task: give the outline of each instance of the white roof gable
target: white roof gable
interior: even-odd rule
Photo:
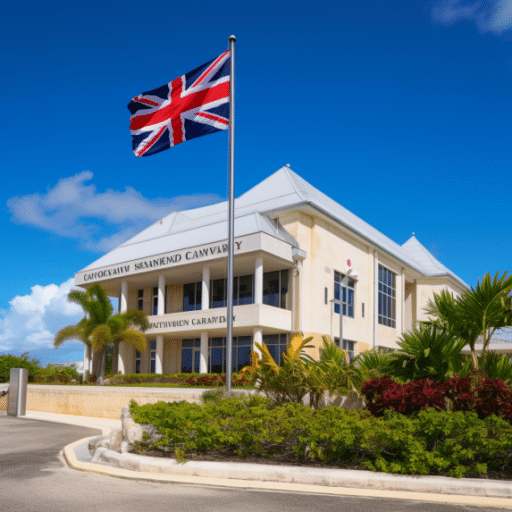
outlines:
[[[283,167],[243,194],[235,200],[235,236],[242,236],[262,231],[298,247],[298,243],[283,229],[272,222],[267,216],[273,213],[298,208],[307,205],[316,209],[390,255],[425,276],[449,276],[467,289],[466,284],[437,260],[413,237],[402,246],[399,245],[307,182],[288,167]],[[82,270],[88,270],[172,251],[227,239],[227,217],[228,201],[186,211],[171,213]]]
[[[409,240],[402,245],[402,250],[408,254],[419,263],[427,274],[433,276],[450,274],[450,271],[441,263],[418,241],[414,235]]]

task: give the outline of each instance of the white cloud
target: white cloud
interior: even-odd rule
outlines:
[[[37,193],[9,199],[6,203],[12,215],[11,220],[18,223],[31,225],[65,237],[77,239],[81,249],[103,252],[107,252],[144,229],[149,225],[172,212],[206,205],[220,201],[220,197],[214,194],[181,196],[170,199],[161,198],[152,200],[148,199],[131,187],[126,187],[124,191],[108,190],[99,194],[94,185],[85,183],[92,180],[94,174],[90,171],[84,171],[74,176],[61,179],[54,188],[50,189],[44,194]]]
[[[53,347],[54,334],[63,327],[76,324],[83,316],[83,310],[79,305],[68,302],[67,295],[73,289],[78,289],[73,285],[75,279],[71,278],[59,285],[52,284],[45,286],[36,285],[32,287],[30,295],[16,296],[9,302],[10,308],[6,310],[0,310],[0,353],[15,353]],[[79,346],[84,346],[79,341]]]
[[[491,32],[498,35],[510,30],[512,30],[512,0],[479,0],[468,2],[464,0],[443,0],[432,7],[432,17],[435,22],[442,24],[450,25],[460,20],[467,20],[474,21],[478,28],[482,33]]]

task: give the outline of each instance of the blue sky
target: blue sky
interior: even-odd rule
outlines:
[[[437,1],[401,0],[202,2],[82,0],[54,1],[3,0],[0,4],[2,125],[0,227],[2,235],[0,295],[0,353],[19,354],[26,350],[45,363],[82,359],[82,344],[68,343],[56,351],[52,345],[54,332],[81,319],[80,309],[65,302],[75,272],[169,212],[225,200],[227,193],[227,131],[193,140],[153,156],[138,159],[132,154],[127,104],[134,95],[158,87],[224,52],[230,34],[236,34],[236,196],[242,193],[287,163],[302,177],[401,245],[413,233],[439,260],[473,287],[486,272],[512,270],[511,193],[512,0]]]

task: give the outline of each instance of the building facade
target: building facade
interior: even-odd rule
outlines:
[[[316,358],[324,335],[328,335],[353,356],[372,347],[396,348],[399,336],[425,318],[423,309],[433,294],[444,289],[458,295],[468,288],[466,284],[437,260],[414,236],[400,246],[312,186],[286,165],[235,200],[235,226],[233,310],[233,370],[238,371],[249,363],[255,342],[264,342],[279,363],[293,332],[313,337],[306,350]],[[119,357],[119,370],[124,373],[226,372],[227,202],[190,210],[171,213],[76,274],[75,285],[86,288],[99,282],[110,296],[119,297],[120,312],[135,307],[148,313],[150,328],[145,332],[148,342],[147,350],[142,354],[122,342]],[[89,368],[91,355],[86,352],[84,366]]]

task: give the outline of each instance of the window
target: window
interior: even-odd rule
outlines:
[[[215,308],[226,307],[226,279],[219,279],[211,281],[210,289],[210,308]]]
[[[387,326],[395,328],[396,324],[396,278],[395,274],[383,266],[379,265],[378,274],[378,323]]]
[[[252,340],[251,336],[242,336],[238,337],[233,337],[232,348],[232,371],[239,372],[242,368],[251,364],[251,360]],[[213,338],[209,339],[209,351],[208,371],[211,373],[226,373],[226,337],[220,338]]]
[[[242,305],[254,303],[253,284],[254,276],[252,274],[233,278],[233,306]],[[210,292],[210,308],[227,307],[227,280],[226,278],[211,281]]]
[[[263,340],[273,358],[278,365],[281,365],[283,362],[282,354],[286,351],[287,347],[287,334],[272,334],[270,335],[264,335]]]
[[[155,373],[156,359],[156,340],[151,340],[150,343],[150,373]]]
[[[195,283],[189,283],[184,285],[183,296],[183,311],[192,311],[201,309],[202,295],[202,282],[197,282]]]
[[[344,339],[341,347],[345,352],[346,350],[348,362],[351,362],[354,358],[355,357],[354,352],[355,343],[356,342]],[[338,347],[339,345],[339,338],[335,338],[335,343]]]
[[[200,349],[200,339],[198,338],[196,339],[188,339],[182,341],[182,373],[199,373]]]
[[[264,273],[263,280],[263,303],[272,306],[286,309],[286,302],[288,290],[288,269],[279,271]]]
[[[135,357],[135,373],[140,373],[141,367],[141,352],[137,351],[136,350]]]
[[[153,290],[153,315],[157,315],[158,313],[158,287],[154,287]]]
[[[250,304],[254,303],[253,286],[254,277],[252,274],[234,278],[234,283],[233,294],[234,298],[233,303],[235,305],[243,305]]]
[[[143,302],[144,290],[138,290],[138,301],[137,306],[138,310],[143,311]]]
[[[342,280],[345,276],[335,270],[334,277],[334,298],[342,301],[343,312],[343,316],[354,317],[354,287],[355,283],[353,279],[348,279],[347,287],[342,285]],[[340,304],[335,304],[335,313],[340,314]]]

